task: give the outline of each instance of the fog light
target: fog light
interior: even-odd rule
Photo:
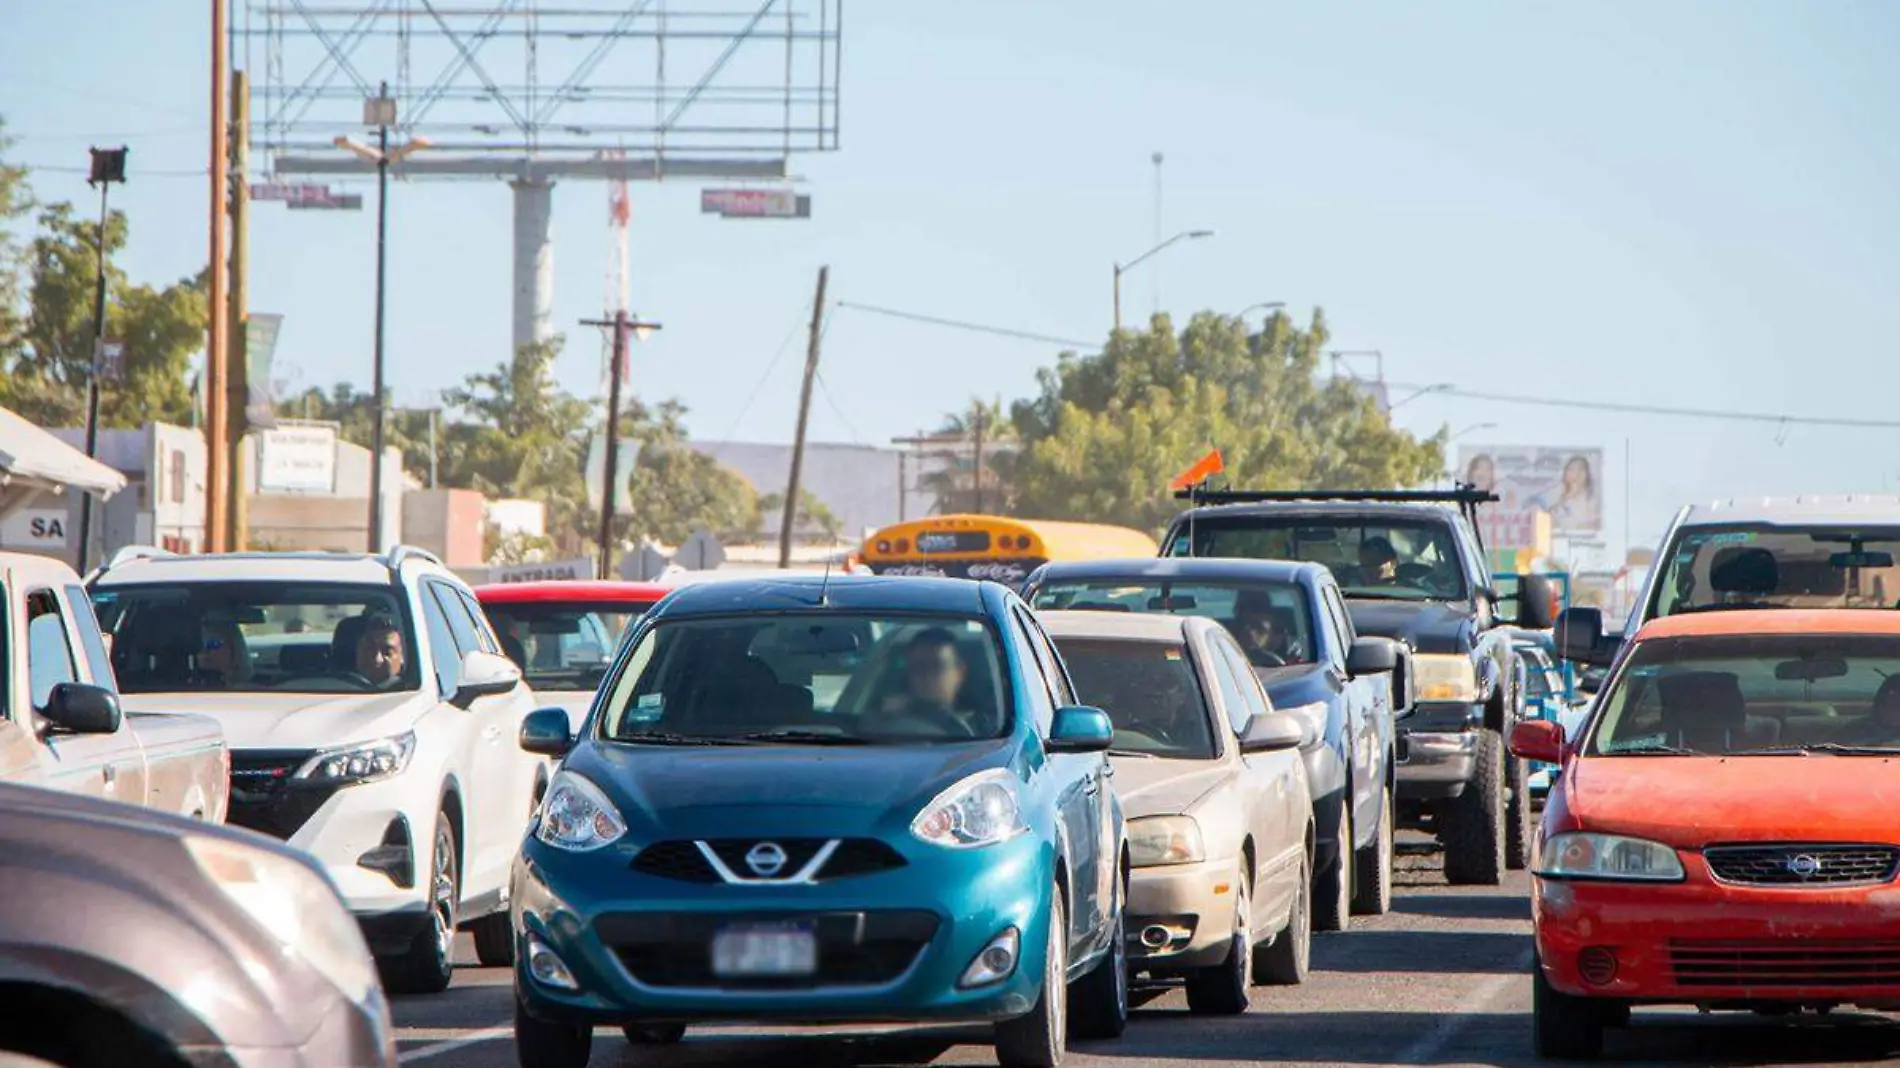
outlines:
[[[1586,948],[1578,954],[1578,972],[1583,981],[1593,986],[1601,987],[1609,985],[1616,977],[1618,970],[1618,961],[1614,950],[1608,947],[1595,946]]]
[[[991,940],[969,965],[959,983],[962,988],[978,987],[1001,981],[1012,975],[1019,955],[1020,935],[1017,929],[1012,927],[1006,930]]]
[[[561,990],[578,991],[578,984],[570,970],[560,958],[536,936],[530,935],[528,939],[528,969],[533,978],[542,985]]]

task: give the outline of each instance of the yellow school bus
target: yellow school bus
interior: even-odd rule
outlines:
[[[1047,562],[1157,556],[1158,544],[1152,537],[1134,529],[1117,526],[965,514],[930,517],[888,526],[865,539],[860,554],[861,563],[876,574],[941,576],[993,580],[1016,587],[1036,568]]]

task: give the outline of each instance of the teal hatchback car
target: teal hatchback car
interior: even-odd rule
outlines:
[[[521,729],[524,749],[562,758],[514,868],[511,903],[516,940],[516,1041],[523,1068],[579,1068],[589,1060],[595,1028],[618,1027],[632,1043],[671,1043],[698,1022],[991,1023],[1002,1064],[1055,1066],[1069,1039],[1118,1037],[1128,1016],[1124,914],[1130,862],[1106,755],[1114,730],[1102,711],[1078,705],[1056,650],[1021,600],[1001,585],[963,580],[816,576],[715,582],[681,588],[656,605],[624,644],[576,738],[559,709],[532,714]]]

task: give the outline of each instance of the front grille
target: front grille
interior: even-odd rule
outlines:
[[[656,988],[800,989],[831,986],[874,986],[893,982],[903,975],[933,938],[939,923],[935,914],[921,911],[869,911],[810,914],[773,913],[726,916],[685,913],[623,914],[604,916],[596,922],[596,932],[638,982]],[[813,922],[818,945],[817,972],[810,976],[732,980],[712,975],[712,942],[719,927],[732,922],[780,922],[790,920]]]
[[[1704,856],[1717,880],[1730,884],[1787,887],[1875,884],[1891,881],[1900,867],[1900,848],[1888,845],[1776,843],[1772,844],[1715,846],[1703,849]]]
[[[1734,988],[1855,987],[1900,986],[1900,941],[1848,941],[1836,942],[1790,939],[1770,942],[1740,941],[1673,941],[1669,947],[1670,964],[1677,983],[1686,987]]]
[[[632,861],[633,870],[651,876],[690,883],[715,884],[723,881],[717,869],[707,860],[698,842],[687,840],[669,840],[646,847]],[[832,839],[771,839],[714,839],[704,843],[734,875],[743,880],[760,879],[744,858],[760,842],[773,842],[783,850],[787,860],[772,878],[786,880],[798,875]],[[838,839],[836,846],[812,878],[818,883],[871,874],[903,867],[906,862],[898,851],[879,839]]]
[[[314,786],[293,781],[292,775],[315,754],[315,750],[238,750],[231,753],[231,794],[227,817],[229,823],[287,840],[303,826],[335,791],[335,786]]]

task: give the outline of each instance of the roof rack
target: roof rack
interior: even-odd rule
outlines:
[[[1482,534],[1477,516],[1478,505],[1501,501],[1497,494],[1468,483],[1456,483],[1450,490],[1287,490],[1283,491],[1210,489],[1204,483],[1176,491],[1175,496],[1196,506],[1270,502],[1301,502],[1330,501],[1371,503],[1456,504],[1477,538],[1480,550],[1484,549]]]
[[[390,549],[383,557],[383,561],[392,572],[398,571],[403,564],[413,559],[440,567],[445,566],[440,558],[434,554],[417,546],[405,544],[398,544]]]

